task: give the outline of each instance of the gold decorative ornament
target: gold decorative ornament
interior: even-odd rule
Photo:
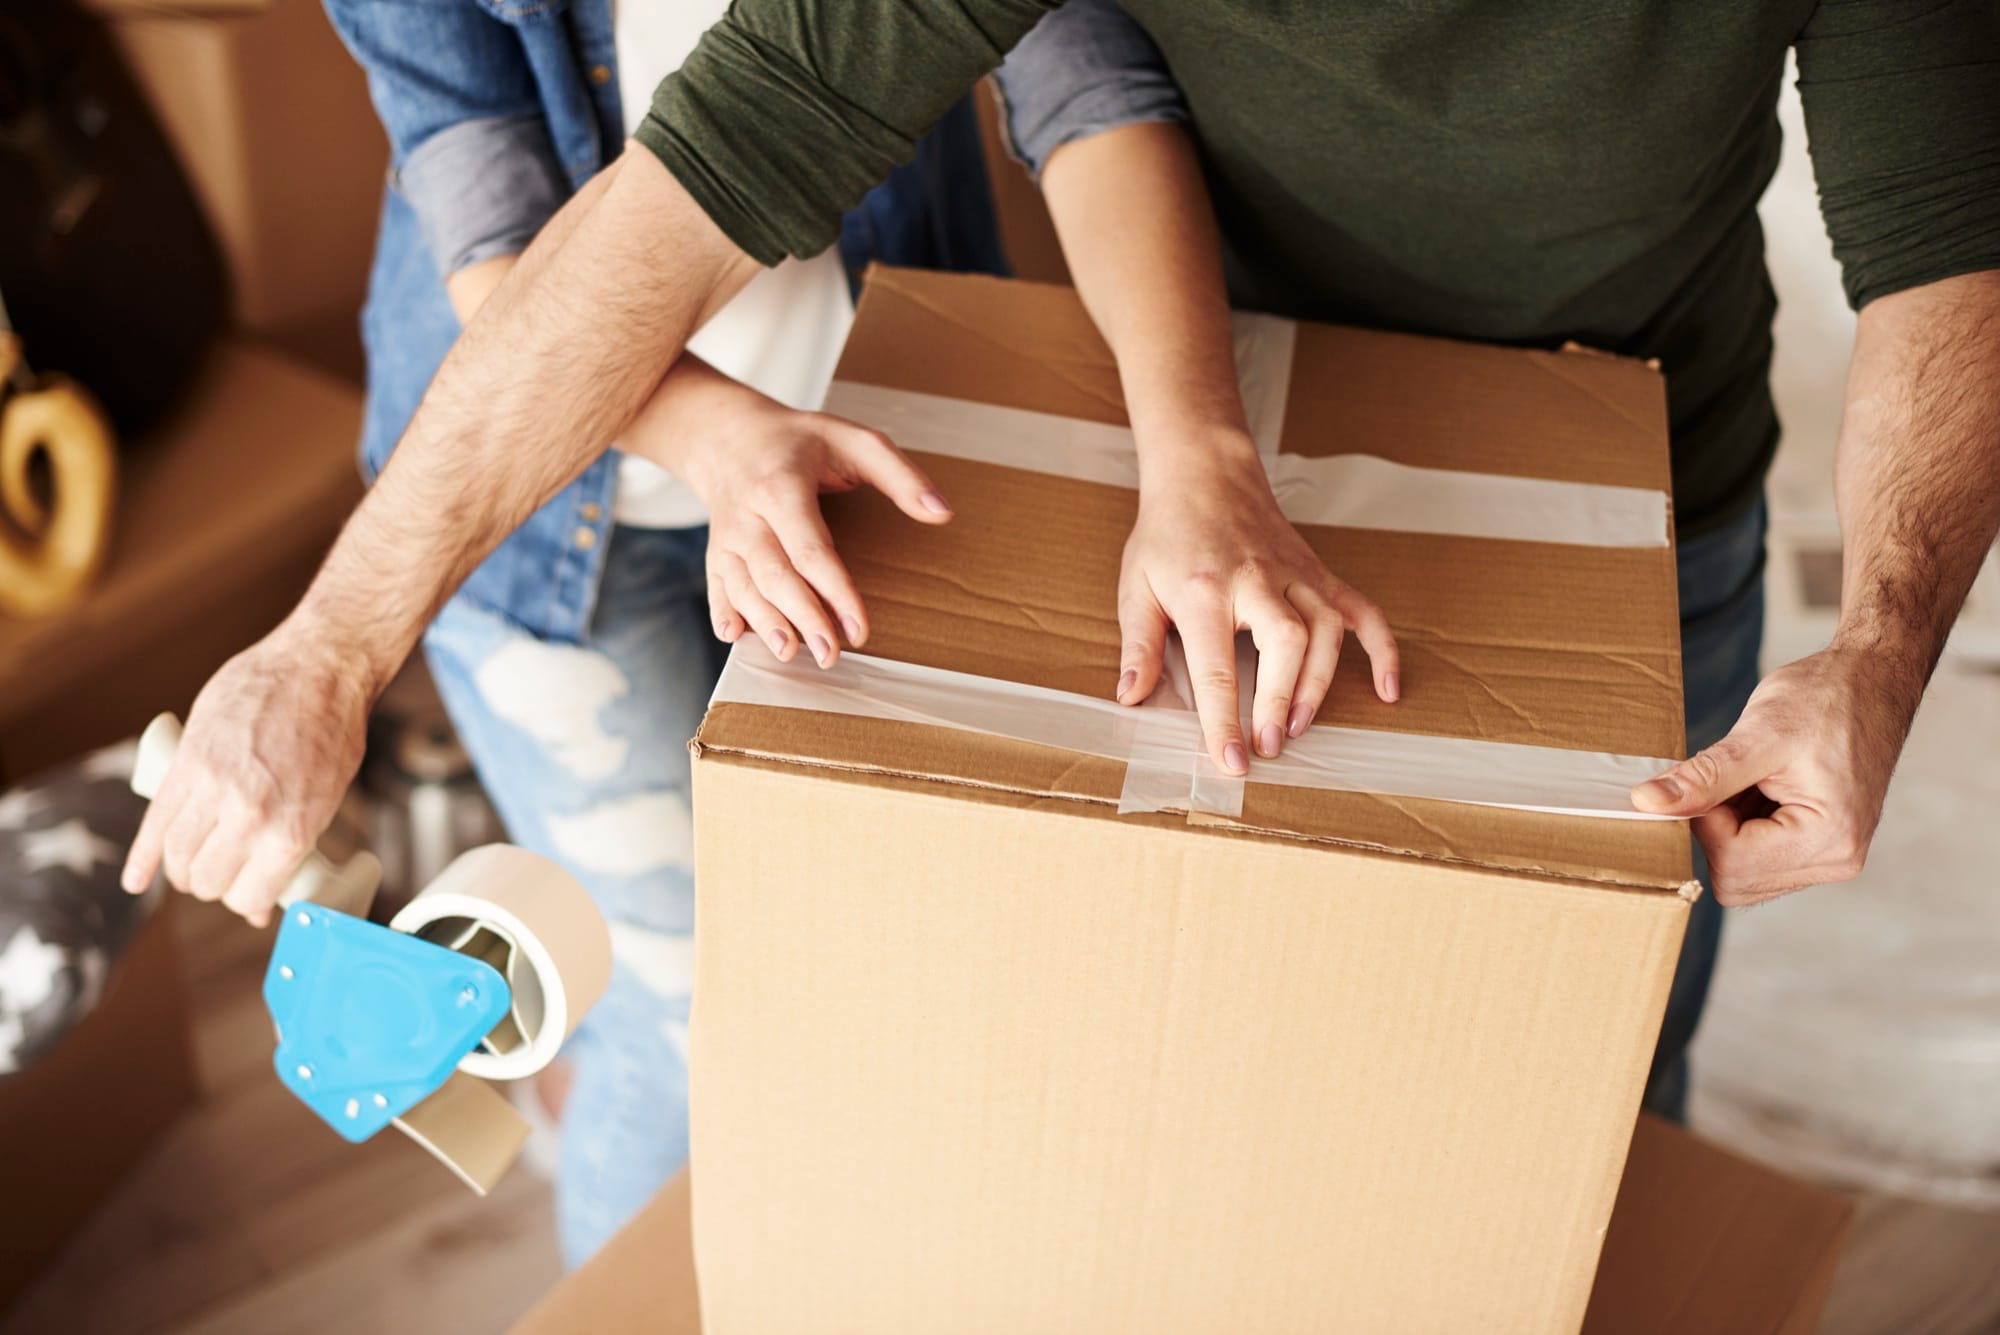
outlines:
[[[116,496],[117,456],[113,431],[95,400],[79,385],[60,374],[31,378],[23,371],[21,339],[0,327],[0,612],[25,617],[49,614],[72,603],[100,570],[108,549]],[[36,457],[47,460],[46,498],[36,481]]]

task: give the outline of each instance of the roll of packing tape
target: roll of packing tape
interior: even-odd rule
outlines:
[[[458,1066],[465,1074],[491,1080],[514,1080],[533,1074],[551,1062],[570,1032],[606,989],[612,966],[610,936],[602,915],[579,883],[555,863],[531,851],[507,845],[489,845],[462,854],[393,917],[389,927],[484,960],[503,973],[512,991],[512,1010]]]

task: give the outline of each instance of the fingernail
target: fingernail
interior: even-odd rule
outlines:
[[[718,637],[726,642],[733,641],[737,634],[737,623],[732,619],[726,619],[718,626]]]
[[[1121,675],[1118,681],[1115,698],[1122,700],[1128,694],[1135,684],[1137,675],[1136,669],[1127,668]]]
[[[1225,769],[1229,772],[1238,774],[1247,773],[1247,754],[1242,744],[1238,742],[1230,742],[1225,747],[1224,753]]]
[[[832,655],[832,647],[823,636],[815,635],[810,638],[810,648],[816,662],[823,667],[830,662]]]
[[[1389,702],[1394,702],[1400,699],[1400,681],[1398,673],[1392,672],[1385,675],[1384,680],[1385,699]]]
[[[782,658],[785,654],[789,639],[782,632],[774,629],[766,633],[765,637],[774,654]]]
[[[1275,724],[1267,724],[1261,731],[1259,737],[1259,749],[1261,754],[1267,757],[1278,756],[1281,745],[1281,729]]]
[[[934,491],[927,491],[920,496],[919,500],[921,505],[931,513],[942,515],[950,515],[952,511],[951,507],[941,495]]]
[[[851,616],[843,616],[841,620],[843,631],[851,645],[858,645],[862,638],[862,630],[858,620]]]
[[[1295,739],[1305,734],[1312,721],[1313,713],[1305,704],[1301,703],[1294,705],[1290,713],[1287,728],[1289,735]]]
[[[1641,785],[1640,790],[1647,793],[1650,800],[1656,805],[1674,805],[1682,800],[1686,791],[1683,783],[1670,776],[1660,776]]]

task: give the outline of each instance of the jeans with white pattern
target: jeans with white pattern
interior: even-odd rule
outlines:
[[[550,643],[464,596],[450,601],[424,637],[431,674],[513,841],[559,861],[587,887],[611,924],[615,964],[609,988],[564,1049],[574,1073],[563,1115],[556,1199],[558,1235],[567,1265],[581,1265],[683,1165],[688,1154],[686,1034],[690,999],[694,910],[688,742],[699,723],[726,651],[711,635],[703,571],[707,529],[657,530],[615,526],[586,646]]]

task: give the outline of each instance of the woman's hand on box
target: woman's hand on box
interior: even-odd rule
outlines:
[[[1252,723],[1255,751],[1269,758],[1308,729],[1331,687],[1345,632],[1352,629],[1371,661],[1375,692],[1387,703],[1400,697],[1398,650],[1387,620],[1377,605],[1331,573],[1281,512],[1251,440],[1232,434],[1212,447],[1150,452],[1143,470],[1139,516],[1125,550],[1118,597],[1124,647],[1116,697],[1121,704],[1138,705],[1152,692],[1161,675],[1168,627],[1179,630],[1207,749],[1217,765],[1232,775],[1247,773],[1248,759],[1240,722],[1235,643],[1237,631],[1249,631],[1258,656]]]
[[[689,357],[682,357],[620,441],[620,448],[662,465],[693,488],[711,512],[706,578],[714,634],[728,644],[753,631],[785,662],[803,645],[822,668],[837,660],[843,634],[848,645],[858,647],[868,638],[867,612],[853,580],[837,554],[820,510],[819,494],[871,485],[918,522],[941,525],[953,516],[950,507],[928,478],[882,433],[830,415],[793,410]]]

